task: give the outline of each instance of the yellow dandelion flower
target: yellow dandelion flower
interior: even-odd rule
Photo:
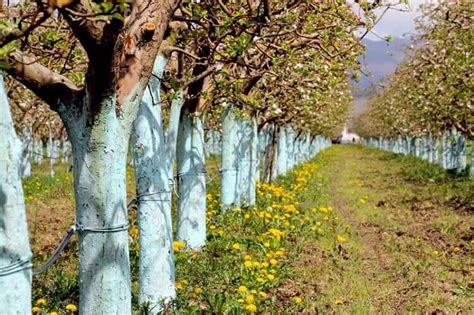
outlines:
[[[452,248],[452,251],[456,253],[461,251],[461,248],[456,246],[457,247]]]
[[[244,260],[248,261],[246,260],[251,260],[251,256],[249,255],[245,255],[244,258]]]
[[[253,265],[251,261],[247,260],[244,262],[244,266],[248,268],[251,268]]]
[[[235,242],[232,246],[232,249],[238,251],[236,250],[240,250],[240,244],[236,243]]]
[[[257,295],[257,291],[254,289],[250,291],[251,293],[255,295],[256,293]]]
[[[185,246],[184,242],[180,241],[173,241],[173,249],[175,252],[179,251],[185,247]]]
[[[260,283],[261,283],[265,281],[263,278],[259,277],[255,280]]]
[[[270,259],[270,263],[271,265],[275,265],[279,262],[275,259]]]
[[[197,294],[203,293],[202,292],[203,290],[199,287],[197,287],[194,289],[194,293]]]
[[[295,297],[294,300],[295,303],[298,304],[302,303],[302,299],[299,297]]]
[[[32,313],[40,313],[41,312],[41,308],[36,306],[32,308]]]
[[[66,306],[66,310],[69,312],[76,312],[77,310],[77,306],[73,304],[69,304]]]
[[[239,303],[244,303],[245,302],[244,299],[241,298],[237,300]]]
[[[257,294],[259,294],[261,298],[266,299],[267,297],[267,293],[266,293],[262,291],[261,291]]]
[[[340,243],[348,242],[347,241],[347,240],[344,236],[338,235],[337,237],[337,241]]]
[[[247,291],[247,287],[243,286],[239,286],[238,291],[244,293],[242,292],[246,292]]]
[[[255,295],[252,294],[248,295],[245,299],[246,303],[249,304],[253,304],[254,302],[254,296]]]
[[[271,274],[268,274],[267,277],[269,280],[274,280],[275,278],[275,276]]]
[[[58,312],[54,311],[53,311],[49,314],[52,315],[59,315]]]
[[[269,242],[264,242],[264,244],[263,245],[268,248],[271,246]]]
[[[46,299],[42,298],[41,298],[37,300],[36,303],[37,306],[41,306],[46,304]]]
[[[257,311],[257,307],[253,304],[249,304],[245,306],[245,310],[249,312],[250,313],[256,313]]]
[[[137,227],[133,227],[129,230],[131,231],[129,232],[131,237],[134,238],[136,238],[138,236],[139,232],[138,228]]]

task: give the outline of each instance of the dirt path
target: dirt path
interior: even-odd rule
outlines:
[[[321,189],[323,194],[322,201],[311,200],[311,188],[308,194],[308,201],[302,207],[313,207],[315,202],[319,202],[321,207],[330,207],[334,209],[322,229],[306,238],[303,252],[295,265],[291,266],[294,271],[293,280],[280,290],[281,297],[297,290],[305,295],[305,310],[311,313],[371,313],[398,314],[402,313],[467,314],[474,308],[473,227],[474,184],[472,180],[451,178],[439,169],[416,160],[404,158],[359,146],[334,146],[318,158],[321,176],[312,181],[312,189]]]

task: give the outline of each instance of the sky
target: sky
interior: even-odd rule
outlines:
[[[410,44],[410,37],[416,34],[415,21],[421,14],[419,8],[420,4],[431,3],[437,0],[409,0],[409,5],[400,5],[396,7],[401,10],[396,10],[392,9],[388,10],[374,28],[374,34],[370,33],[364,38],[363,42],[366,46],[366,53],[362,60],[365,65],[364,71],[370,74],[368,77],[363,76],[359,83],[355,84],[359,91],[354,94],[353,114],[356,115],[364,111],[367,99],[361,95],[360,91],[370,86],[395,71],[397,64],[403,60],[404,56],[404,47]],[[387,36],[393,36],[393,41],[389,43],[383,40]],[[381,14],[383,10],[377,10],[377,15]],[[398,0],[393,0],[392,3]]]
[[[428,0],[409,0],[409,5],[400,5],[396,7],[403,11],[391,9],[386,13],[375,27],[375,32],[382,37],[389,35],[396,37],[403,37],[413,35],[415,32],[415,19],[420,15],[419,6],[426,3],[433,2]],[[367,39],[376,40],[380,40],[376,35],[369,34]],[[376,13],[380,15],[383,10],[379,9]]]

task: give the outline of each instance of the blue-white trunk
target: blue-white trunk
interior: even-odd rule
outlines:
[[[34,140],[34,148],[33,152],[34,158],[35,163],[39,163],[38,164],[42,163],[43,159],[43,153],[44,145],[42,140],[41,139],[38,139]]]
[[[113,94],[101,104],[102,109],[96,116],[93,124],[88,123],[88,112],[84,109],[88,104],[78,104],[74,109],[69,105],[60,105],[59,113],[66,124],[73,151],[73,161],[76,210],[76,222],[80,227],[78,233],[79,257],[79,279],[80,301],[79,310],[80,314],[131,314],[131,285],[129,255],[128,214],[126,203],[126,159],[132,122],[125,118],[117,117],[115,98]],[[127,115],[131,121],[133,115]]]
[[[256,201],[256,197],[257,183],[259,176],[258,172],[259,164],[259,141],[257,121],[257,117],[252,117],[250,123],[251,134],[250,149],[251,152],[250,157],[250,172],[249,191],[248,196],[249,194],[248,201],[249,205],[255,205]]]
[[[237,192],[239,200],[239,205],[249,205],[250,174],[251,176],[251,150],[252,130],[250,122],[247,120],[240,120],[239,124],[238,159],[238,175]]]
[[[288,160],[287,150],[286,131],[284,127],[279,127],[278,136],[277,148],[276,167],[277,170],[276,173],[277,176],[284,175],[287,173],[287,158]]]
[[[175,184],[174,179],[174,169],[176,161],[177,140],[178,136],[178,130],[179,126],[182,107],[184,103],[183,91],[179,90],[174,96],[171,105],[169,116],[169,121],[168,126],[165,137],[166,141],[166,156],[168,177],[170,182],[170,190],[174,189]],[[172,194],[170,193],[170,199]]]
[[[145,91],[139,111],[133,125],[132,138],[133,155],[138,198],[138,217],[140,254],[139,259],[139,304],[148,303],[151,313],[159,313],[162,309],[161,305],[175,297],[175,281],[174,260],[172,246],[173,238],[171,214],[171,204],[170,185],[166,159],[166,150],[161,111],[160,84],[166,63],[165,56],[159,55],[155,62],[152,76],[149,81],[148,87]]]
[[[223,211],[239,204],[239,200],[237,192],[238,170],[238,137],[237,132],[239,123],[236,118],[232,106],[227,107],[222,114],[222,131],[221,164],[221,200]]]
[[[22,176],[24,178],[31,176],[31,157],[33,149],[33,143],[32,128],[30,127],[25,127],[24,129],[23,127],[22,141],[23,147],[21,164]]]
[[[22,184],[21,179],[21,170],[22,144],[15,132],[3,80],[0,74],[0,184],[0,298],[1,314],[14,315],[31,314],[31,282],[32,278],[31,261],[32,254],[30,250]]]
[[[189,249],[199,249],[205,245],[206,237],[206,188],[205,167],[204,144],[204,134],[203,125],[200,117],[193,116],[185,109],[183,109],[180,118],[177,145],[178,192],[177,239],[184,242]]]
[[[55,162],[54,157],[54,150],[53,146],[54,146],[52,137],[51,128],[50,126],[48,129],[48,134],[47,153],[48,158],[49,156],[50,168],[50,176],[53,177],[54,177],[55,174],[54,167]]]

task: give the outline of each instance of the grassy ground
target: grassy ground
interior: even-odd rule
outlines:
[[[468,313],[473,303],[473,271],[472,267],[474,190],[474,180],[452,177],[439,168],[412,158],[405,158],[356,145],[343,145],[326,150],[313,161],[297,169],[274,185],[260,185],[257,206],[219,213],[217,158],[210,158],[208,168],[208,244],[202,252],[176,251],[178,296],[172,313],[188,314],[197,312],[238,314],[253,311],[279,314],[286,313],[430,313]],[[68,226],[74,222],[74,206],[72,196],[72,176],[61,164],[54,179],[49,179],[49,168],[45,166],[35,168],[35,176],[24,182],[31,237],[36,265],[50,254]],[[48,273],[34,278],[34,299],[45,298],[48,303],[40,308],[44,315],[53,310],[63,312],[67,303],[77,304],[78,297],[76,268],[78,260],[74,241],[58,263]],[[132,226],[131,249],[134,295],[137,291],[138,240]],[[129,199],[134,195],[133,172],[128,169]],[[135,313],[144,313],[136,304],[137,298],[133,295]],[[134,211],[130,217],[134,224]]]
[[[294,275],[282,294],[296,290],[306,292],[307,309],[324,313],[379,313],[392,314],[407,313],[466,314],[472,311],[474,303],[474,273],[472,256],[473,238],[474,183],[472,179],[450,177],[441,169],[416,159],[403,157],[359,146],[348,145],[334,147],[326,151],[318,158],[324,183],[322,189],[324,197],[333,208],[337,219],[336,228],[344,231],[345,242],[335,251],[331,244],[332,238],[324,236],[315,241],[310,237],[305,238],[305,251],[293,265]],[[309,186],[317,188],[321,184],[316,180]]]

